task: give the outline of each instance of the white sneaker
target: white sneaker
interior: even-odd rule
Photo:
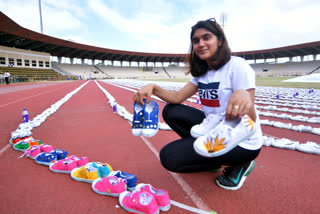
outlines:
[[[195,138],[197,138],[205,135],[206,134],[207,134],[215,128],[216,128],[218,124],[222,122],[225,115],[223,114],[209,114],[202,122],[201,124],[198,124],[192,127],[190,131],[191,136]]]
[[[320,155],[320,145],[314,142],[312,142],[308,141],[308,142],[304,144],[300,144],[296,146],[296,148],[298,151],[314,154]]]
[[[208,134],[200,137],[195,141],[193,145],[195,150],[199,155],[207,157],[215,157],[220,156],[228,152],[238,145],[239,143],[244,141],[248,139],[255,131],[255,124],[253,120],[247,115],[246,115],[241,118],[231,121],[227,121],[225,120],[222,122],[213,130]]]

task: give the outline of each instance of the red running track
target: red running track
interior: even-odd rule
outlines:
[[[160,130],[153,138],[142,138],[132,136],[129,122],[113,112],[104,94],[97,86],[93,80],[89,83],[64,104],[40,126],[32,130],[34,138],[41,139],[43,143],[66,150],[71,154],[88,157],[90,161],[108,162],[115,170],[121,170],[137,175],[139,183],[149,183],[158,188],[163,188],[168,190],[172,200],[189,206],[216,211],[220,214],[255,213],[318,213],[320,209],[320,161],[319,156],[315,155],[269,147],[264,147],[256,161],[256,167],[239,191],[229,191],[219,188],[215,183],[215,178],[222,172],[216,173],[209,172],[185,174],[173,174],[165,170],[161,165],[156,155],[165,144],[178,138],[174,132]],[[50,85],[46,84],[36,88],[24,86],[23,90],[17,90],[15,84],[0,88],[0,92],[5,87],[6,93],[0,93],[0,132],[1,136],[0,147],[0,178],[1,203],[0,213],[46,213],[50,214],[59,213],[128,213],[119,206],[117,198],[99,195],[92,191],[90,184],[75,181],[68,175],[51,172],[46,166],[36,164],[33,159],[25,158],[16,159],[23,153],[14,150],[8,144],[11,132],[15,130],[21,122],[21,113],[23,108],[27,108],[31,119],[42,112],[70,92],[82,85],[86,81],[76,81]],[[133,93],[99,81],[100,85],[116,98],[117,102],[132,113],[132,97]],[[173,206],[167,213],[193,213],[175,206]],[[158,102],[161,110],[165,104]],[[178,185],[183,181],[186,186]]]

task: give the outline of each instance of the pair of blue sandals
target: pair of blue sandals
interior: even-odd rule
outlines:
[[[159,128],[159,108],[158,104],[154,101],[150,100],[148,104],[146,104],[146,99],[143,99],[144,103],[143,105],[139,103],[135,102],[134,101],[133,111],[132,132],[133,136],[138,136],[142,135],[146,137],[150,137],[154,136],[157,132]]]

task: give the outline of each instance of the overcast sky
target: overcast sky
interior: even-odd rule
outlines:
[[[209,0],[42,0],[43,33],[51,36],[84,44],[113,49],[143,52],[164,53],[187,53],[189,49],[189,39],[191,28],[198,20],[204,20],[214,16],[221,25],[221,16],[225,13],[225,32],[232,51],[260,50],[316,41],[320,41],[320,0]],[[41,32],[39,16],[39,0],[0,0],[0,7],[1,11],[20,25],[34,31]]]

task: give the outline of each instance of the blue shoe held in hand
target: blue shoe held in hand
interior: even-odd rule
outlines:
[[[132,134],[135,136],[140,136],[141,134],[146,137],[150,137],[154,136],[157,132],[159,128],[159,108],[158,104],[154,101],[150,100],[148,104],[146,104],[146,99],[143,99],[144,103],[144,105],[138,104],[140,103],[135,102],[133,108],[134,112],[133,116],[132,129]]]
[[[133,111],[132,131],[132,134],[135,136],[140,136],[142,134],[142,130],[144,121],[144,111],[145,105],[141,105],[140,103],[134,102]]]
[[[147,137],[151,137],[155,135],[157,132],[159,128],[159,107],[157,103],[155,101],[151,100],[150,100],[148,104],[145,106],[144,117],[144,125],[142,130],[142,134]]]

